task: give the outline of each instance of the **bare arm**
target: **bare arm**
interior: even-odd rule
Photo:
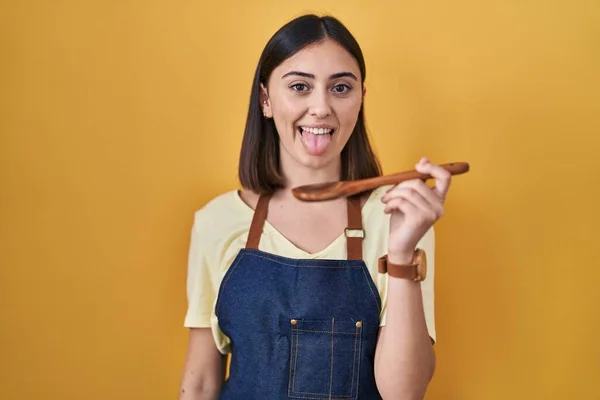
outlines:
[[[388,285],[387,315],[386,326],[381,328],[375,356],[375,372],[378,388],[384,400],[419,400],[423,399],[428,385],[432,377],[435,366],[435,355],[432,343],[429,337],[425,321],[423,310],[422,296],[419,284],[408,280],[390,277]]]
[[[397,278],[389,276],[387,291],[387,318],[385,327],[381,328],[375,356],[375,372],[377,385],[384,400],[420,400],[424,398],[427,387],[433,375],[436,361],[432,343],[429,337],[424,310],[422,288],[421,284],[408,279]],[[431,187],[421,180],[414,180],[402,182],[391,189],[383,196],[382,201],[386,204],[385,212],[390,214],[390,231],[388,243],[388,260],[395,264],[407,264],[411,263],[416,246],[433,225],[444,214],[444,201],[451,182],[451,174],[439,166],[433,164],[426,158],[422,158],[415,167],[418,172],[429,174],[435,178],[435,187]]]
[[[214,400],[218,398],[224,378],[225,372],[225,358],[218,350],[215,344],[210,328],[195,328],[190,329],[188,349],[179,396],[179,400]]]

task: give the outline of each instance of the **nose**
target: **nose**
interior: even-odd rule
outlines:
[[[309,113],[314,116],[318,118],[324,118],[331,114],[331,109],[330,100],[327,93],[323,91],[314,91],[312,96],[310,98]]]

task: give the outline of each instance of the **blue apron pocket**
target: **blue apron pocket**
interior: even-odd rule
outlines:
[[[290,353],[290,364],[288,394],[290,398],[311,399],[334,399],[338,400],[355,399],[357,395],[362,348],[362,340],[363,322],[359,320],[313,320],[291,319],[289,323]]]

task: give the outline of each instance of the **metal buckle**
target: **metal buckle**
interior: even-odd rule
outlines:
[[[351,238],[352,237],[364,239],[366,235],[366,233],[364,229],[362,228],[358,229],[354,228],[345,228],[345,229],[344,233],[347,238]],[[350,236],[349,231],[352,231],[356,233],[355,235],[351,235]]]

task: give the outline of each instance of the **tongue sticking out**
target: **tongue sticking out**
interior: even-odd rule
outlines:
[[[314,134],[309,132],[303,131],[301,137],[302,137],[302,141],[308,153],[312,155],[320,155],[324,153],[331,140],[331,134]]]

